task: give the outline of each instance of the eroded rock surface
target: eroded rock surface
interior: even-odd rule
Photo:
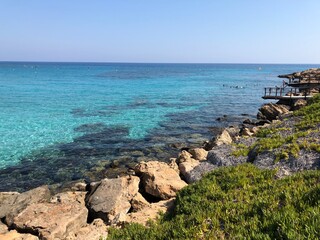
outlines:
[[[139,223],[145,225],[148,221],[149,220],[154,220],[159,216],[159,212],[161,212],[165,213],[171,209],[173,207],[175,198],[172,199],[159,201],[160,202],[150,204],[145,206],[144,208],[137,212],[134,212],[130,213],[126,216],[125,223]]]
[[[290,109],[290,106],[278,104],[270,103],[266,104],[264,104],[259,110],[265,118],[266,119],[270,121],[277,119],[278,116],[288,113]]]
[[[9,195],[5,196],[3,194],[0,200],[0,218],[5,218],[5,220],[8,226],[11,226],[14,217],[16,216],[27,207],[32,204],[44,202],[48,201],[51,196],[48,186],[42,186],[37,188],[36,188],[26,192],[19,194],[14,193],[14,194]]]
[[[188,185],[180,178],[178,173],[167,164],[162,162],[151,161],[146,163],[142,162],[135,167],[136,174],[141,177],[142,185],[145,191],[146,192],[151,195],[163,199],[169,199],[176,196],[176,192]]]
[[[139,178],[134,176],[124,176],[124,177],[113,179],[103,179],[98,186],[95,187],[90,193],[87,199],[87,206],[90,212],[91,218],[101,218],[106,222],[110,224],[114,224],[118,222],[121,216],[129,211],[131,207],[131,200],[137,195],[139,188]]]
[[[13,219],[13,226],[19,231],[26,232],[30,232],[39,236],[40,238],[49,240],[54,239],[65,239],[69,233],[78,231],[81,227],[85,226],[87,221],[88,211],[84,204],[85,192],[76,192],[72,193],[62,194],[62,197],[54,197],[51,202],[39,203],[35,203],[28,206]]]
[[[189,150],[189,153],[191,153],[193,159],[194,158],[195,160],[202,161],[203,161],[207,159],[208,151],[204,150],[206,149],[200,148],[194,148]]]
[[[14,230],[3,233],[0,233],[0,239],[3,240],[39,240],[39,238],[38,237],[31,234],[23,234],[19,233],[15,230]]]
[[[95,219],[91,224],[87,224],[87,225],[81,228],[76,232],[70,232],[68,236],[67,235],[66,240],[99,240],[103,238],[104,239],[107,237],[108,233],[108,227],[104,222],[102,219]]]

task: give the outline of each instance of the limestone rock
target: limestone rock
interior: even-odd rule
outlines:
[[[13,206],[16,201],[17,198],[19,194],[18,192],[0,192],[0,218],[4,218],[10,211],[12,206]]]
[[[130,210],[131,206],[130,201],[137,195],[139,188],[139,178],[134,176],[124,176],[124,177],[113,179],[103,179],[99,185],[91,191],[89,195],[86,200],[88,208],[90,212],[91,218],[101,218],[106,222],[110,224],[115,224],[119,218],[120,214],[126,214]]]
[[[190,183],[191,181],[191,173],[194,168],[200,164],[200,162],[191,158],[190,159],[184,162],[181,162],[179,165],[179,169],[182,176],[183,176],[187,183]]]
[[[293,110],[297,110],[307,105],[307,101],[303,99],[299,99],[295,101],[293,105]]]
[[[253,134],[257,134],[261,127],[253,127],[251,130],[251,131]]]
[[[147,225],[148,220],[154,220],[159,216],[159,212],[161,212],[165,213],[171,209],[174,205],[174,198],[171,198],[173,199],[158,201],[160,202],[150,204],[146,206],[141,210],[137,212],[133,212],[128,214],[125,221],[127,223],[139,223],[143,225]]]
[[[8,227],[0,221],[0,234],[4,234],[4,233],[8,232]]]
[[[70,193],[68,198],[66,193],[61,201],[56,201],[45,203],[36,203],[28,206],[13,219],[13,224],[18,231],[26,231],[34,233],[40,236],[41,239],[65,239],[70,232],[76,232],[82,227],[86,225],[88,211],[84,204],[83,205],[85,195],[81,191],[76,193]]]
[[[76,232],[71,232],[66,238],[66,240],[100,240],[101,238],[105,239],[107,237],[108,233],[108,226],[104,223],[102,219],[96,219],[90,224],[88,224],[80,229]]]
[[[179,168],[177,163],[177,159],[175,158],[170,158],[169,166],[173,169],[179,174]]]
[[[208,153],[209,152],[202,148],[192,148],[194,149],[190,149],[189,152],[190,153],[191,153],[193,158],[196,160],[197,160],[201,161],[206,160]]]
[[[17,195],[15,194],[10,197],[2,199],[0,203],[0,218],[6,217],[5,218],[5,220],[8,226],[11,226],[14,217],[16,216],[23,210],[28,206],[35,203],[47,202],[51,195],[48,186],[42,186],[31,190]]]
[[[213,149],[214,150],[209,151],[208,156],[207,158],[209,162],[218,167],[223,166],[232,166],[247,162],[247,157],[239,156],[241,157],[236,157],[231,153],[236,150],[235,147],[234,147],[230,145],[221,145],[223,146],[218,146]]]
[[[231,126],[229,126],[229,127],[225,129],[229,134],[233,142],[234,141],[238,139],[240,130],[239,127]]]
[[[249,137],[255,134],[249,130],[251,129],[247,128],[243,128],[240,133],[242,136],[249,136]]]
[[[132,199],[131,203],[132,211],[134,212],[141,211],[144,207],[149,206],[150,203],[138,192],[136,196]]]
[[[230,135],[227,130],[223,130],[221,134],[216,138],[215,145],[218,146],[225,144],[230,144],[232,143],[232,139]]]
[[[17,230],[13,230],[5,233],[0,233],[0,239],[3,240],[39,240],[39,238],[38,237],[31,234],[21,234],[16,231]]]
[[[59,193],[53,196],[50,200],[51,203],[66,203],[71,204],[75,203],[83,205],[85,205],[85,199],[86,193],[84,192],[78,191],[80,192],[75,192],[67,191],[69,192],[65,192]]]
[[[173,169],[165,163],[161,162],[154,161],[150,161],[150,162],[138,164],[135,169],[137,175],[141,177],[142,184],[146,192],[156,197],[163,199],[169,199],[176,196],[176,192],[178,191],[187,185],[184,181],[182,181],[178,173]]]
[[[190,159],[191,157],[192,159],[192,155],[188,152],[189,151],[183,150],[179,155],[177,159],[177,163],[180,164],[178,163],[184,162]]]
[[[259,110],[265,117],[267,120],[271,121],[275,119],[279,116],[285,114],[289,112],[290,108],[289,106],[285,105],[276,104],[272,103],[268,103],[268,104],[263,105]]]
[[[188,183],[193,183],[200,180],[203,176],[204,175],[209,172],[213,171],[216,167],[216,166],[211,163],[207,161],[203,161],[198,163],[200,164],[196,166],[192,169],[186,174],[186,179]]]

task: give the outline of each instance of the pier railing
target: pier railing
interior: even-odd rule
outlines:
[[[298,88],[277,87],[270,87],[268,88],[264,88],[264,97],[262,98],[269,99],[282,99],[301,98],[308,98],[308,94],[309,95],[307,91],[304,91],[300,92]]]

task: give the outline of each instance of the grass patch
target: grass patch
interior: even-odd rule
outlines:
[[[238,239],[320,239],[320,171],[307,171],[286,178],[275,180],[275,170],[260,170],[249,164],[233,167],[220,168],[212,172],[195,184],[189,186],[180,191],[177,197],[174,211],[169,215],[161,216],[159,220],[150,224],[147,228],[137,224],[128,225],[121,229],[111,229],[107,239]]]
[[[260,129],[256,135],[259,138],[256,143],[249,147],[242,144],[234,145],[238,148],[231,154],[235,156],[247,156],[250,151],[254,151],[258,154],[267,151],[275,150],[275,163],[283,159],[289,159],[290,156],[297,157],[301,149],[310,150],[320,152],[320,144],[315,140],[309,137],[313,133],[319,133],[320,115],[320,93],[311,99],[308,105],[295,112],[294,111],[294,116],[299,117],[299,119],[292,129],[285,127],[281,127],[281,124],[276,124],[269,127]],[[292,132],[289,135],[288,132]],[[301,144],[301,139],[303,140]]]

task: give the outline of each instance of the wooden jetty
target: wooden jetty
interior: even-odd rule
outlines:
[[[287,100],[303,99],[307,99],[312,98],[315,93],[320,92],[320,68],[315,69],[309,69],[305,71],[284,75],[279,75],[278,78],[285,78],[289,80],[283,82],[283,87],[268,87],[264,89],[264,94],[263,99]]]

